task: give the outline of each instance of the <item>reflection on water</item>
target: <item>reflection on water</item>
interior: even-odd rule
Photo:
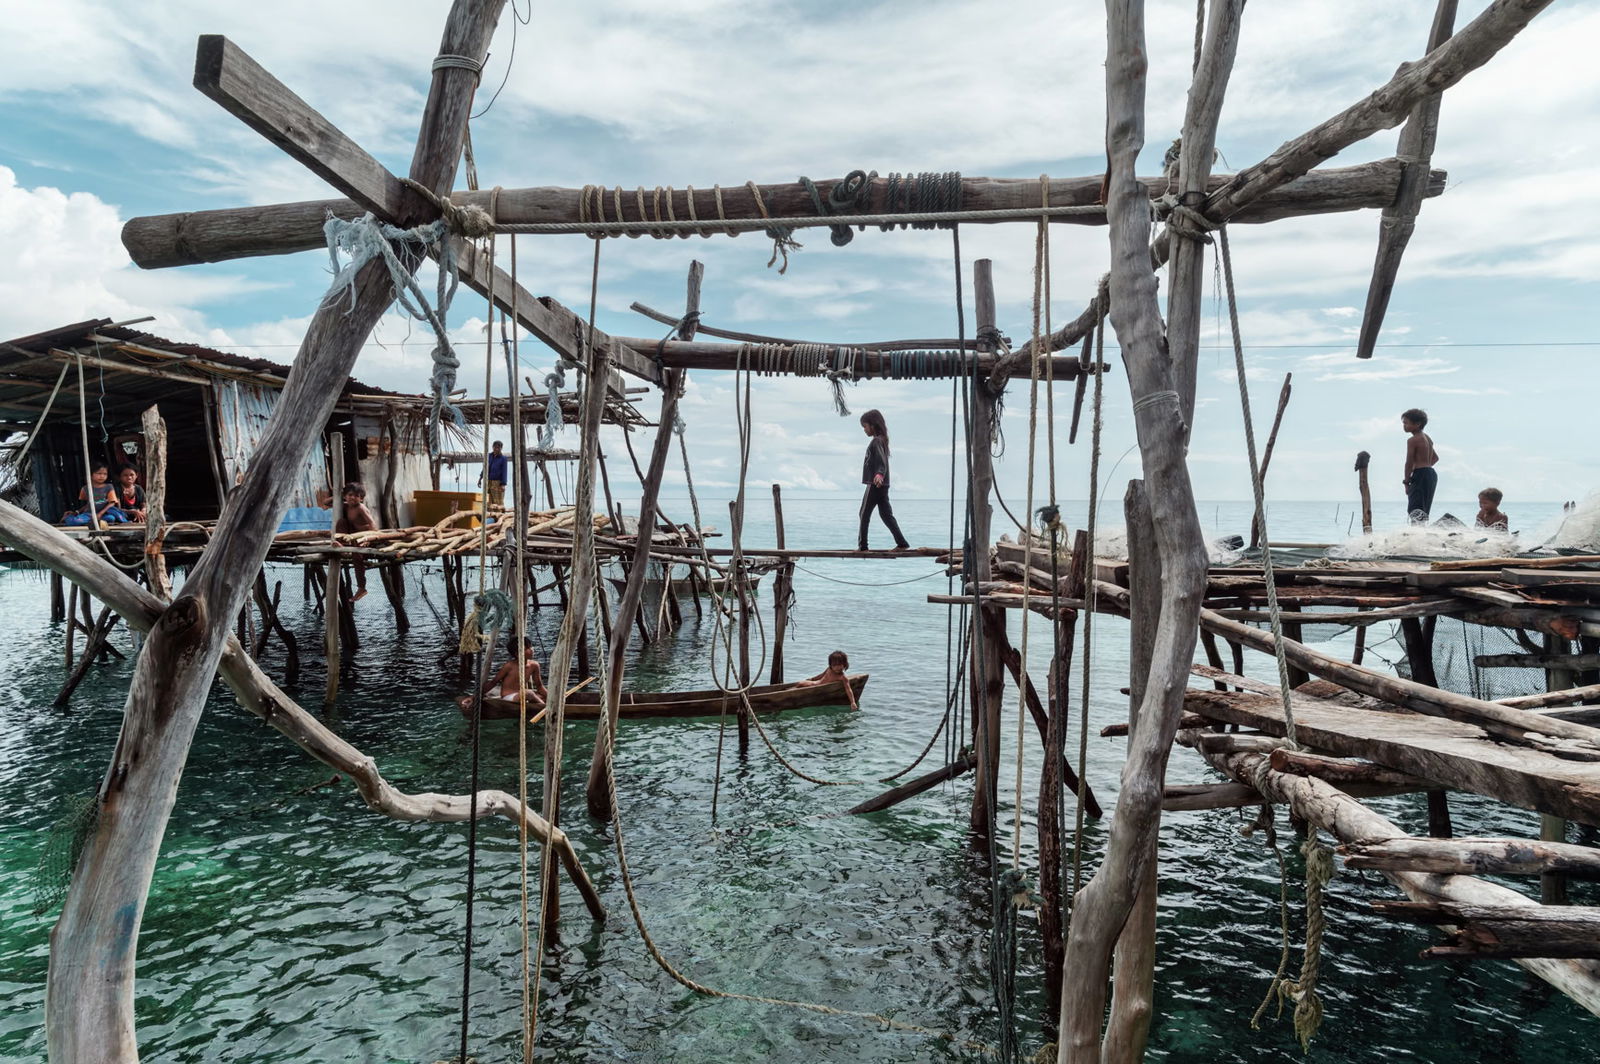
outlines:
[[[453,1054],[459,1021],[466,826],[396,823],[366,811],[351,787],[242,712],[220,685],[199,730],[161,857],[141,937],[137,1010],[145,1059],[170,1061],[437,1060]],[[825,818],[875,792],[873,787],[815,787],[784,771],[756,739],[748,760],[738,758],[730,729],[718,776],[718,721],[627,721],[617,756],[623,830],[643,913],[666,956],[695,979],[727,990],[816,1001],[991,1041],[996,1036],[986,974],[988,866],[966,846],[967,780],[872,817]],[[599,929],[568,890],[560,939],[545,961],[540,1019],[541,1060],[902,1061],[977,1059],[943,1042],[846,1018],[695,996],[663,976],[638,942],[615,869],[611,830],[581,812],[592,725],[569,726],[562,801],[574,842],[613,914]],[[1378,876],[1342,872],[1333,883],[1321,988],[1328,1018],[1307,1059],[1481,1062],[1586,1060],[1596,1021],[1511,964],[1449,965],[1416,960],[1434,933],[1375,919],[1366,903],[1394,893]],[[34,573],[0,572],[7,635],[0,649],[0,1060],[39,1060],[47,937],[54,914],[33,916],[35,872],[48,830],[69,797],[93,791],[114,741],[130,664],[97,668],[66,715],[47,707],[60,681],[60,633],[48,624],[48,588]],[[770,719],[769,733],[793,763],[824,779],[872,779],[905,768],[933,735],[945,694],[946,616],[924,600],[945,578],[872,586],[935,572],[929,560],[811,562],[796,577],[798,605],[785,653],[790,678],[816,673],[837,646],[872,677],[859,714],[830,707]],[[1299,1054],[1287,1021],[1247,1027],[1278,958],[1277,873],[1272,854],[1240,834],[1237,812],[1170,814],[1164,824],[1159,968],[1152,1058],[1176,1061],[1279,1061]],[[338,731],[377,761],[394,784],[413,791],[463,792],[471,754],[438,659],[448,649],[418,597],[422,574],[412,573],[412,632],[394,634],[381,595],[359,604],[363,645],[333,718]],[[517,837],[508,821],[481,825],[473,958],[471,1048],[479,1060],[516,1059],[521,996]],[[1119,622],[1099,622],[1088,776],[1104,802],[1114,799],[1123,742],[1097,738],[1100,725],[1126,718],[1117,690],[1127,681]],[[659,689],[707,687],[710,626],[687,608],[684,631],[638,655],[632,685]],[[789,503],[789,542],[838,545],[853,535],[853,502]],[[1039,962],[1033,913],[1024,912],[1019,977],[1024,1046],[1039,1045]],[[510,721],[484,727],[482,784],[516,790],[517,730]],[[1453,801],[1458,832],[1531,834],[1535,817],[1472,799]],[[944,542],[945,504],[906,502],[896,510],[914,542]],[[1330,538],[1328,507],[1273,510],[1280,538]],[[298,573],[284,569],[286,619],[313,646],[318,624],[297,600]],[[1026,747],[1024,866],[1031,864],[1037,744]],[[1419,831],[1427,821],[1422,802],[1399,797],[1379,803],[1386,814]],[[1192,754],[1174,755],[1176,783],[1209,778]],[[537,614],[535,640],[547,650],[559,619],[551,607]],[[322,676],[309,665],[298,698],[317,705]],[[1215,512],[1224,532],[1246,528],[1243,506]],[[1047,645],[1037,622],[1030,636],[1036,677]],[[1104,843],[1105,824],[1088,826],[1090,860]],[[1001,788],[1007,830],[1013,785],[1008,767]],[[771,535],[752,508],[750,540]],[[1289,916],[1298,944],[1304,918],[1297,903]]]

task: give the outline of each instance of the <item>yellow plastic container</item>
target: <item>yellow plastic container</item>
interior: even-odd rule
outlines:
[[[417,525],[434,526],[454,513],[469,510],[482,511],[486,505],[482,493],[474,492],[440,491],[420,489],[413,493],[413,517]],[[481,521],[477,515],[464,521],[453,527],[480,527]]]

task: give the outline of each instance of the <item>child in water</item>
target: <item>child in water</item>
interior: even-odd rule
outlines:
[[[1478,499],[1480,508],[1474,522],[1475,527],[1490,529],[1504,532],[1509,530],[1509,518],[1498,509],[1504,495],[1498,488],[1490,487],[1478,493]]]
[[[534,655],[533,641],[525,636],[523,640],[522,667],[523,671],[522,690],[525,695],[524,706],[528,709],[541,709],[547,704],[548,694],[542,678],[542,671]],[[513,659],[504,663],[483,688],[483,695],[509,701],[517,701],[519,692],[518,679],[518,662]],[[460,707],[464,712],[471,712],[472,696],[464,696],[457,700]]]

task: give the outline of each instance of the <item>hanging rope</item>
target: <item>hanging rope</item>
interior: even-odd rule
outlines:
[[[445,218],[406,230],[378,221],[370,212],[358,219],[346,220],[330,216],[323,227],[334,278],[323,300],[325,304],[346,295],[354,308],[356,275],[370,262],[381,261],[388,271],[396,302],[409,316],[428,325],[436,334],[431,356],[434,366],[430,382],[434,394],[426,432],[430,457],[437,459],[440,452],[439,425],[442,413],[448,413],[458,427],[465,429],[465,419],[450,400],[460,363],[449,341],[445,318],[459,283],[457,264],[448,234],[452,225]],[[431,305],[411,270],[431,251],[439,260],[435,298]],[[412,183],[412,187],[423,191],[423,186]],[[349,260],[341,262],[341,252]]]
[[[1298,748],[1297,733],[1272,556],[1265,515],[1264,490],[1253,429],[1228,236],[1225,227],[1217,230],[1217,239],[1223,268],[1232,338],[1257,526],[1261,533],[1263,576],[1267,598],[1269,625],[1272,635],[1287,737],[1291,747]]]
[[[1272,828],[1270,806],[1264,806],[1262,814],[1268,840],[1280,866],[1280,908],[1282,947],[1279,965],[1265,997],[1251,1020],[1251,1029],[1259,1029],[1259,1022],[1269,1004],[1276,999],[1280,1018],[1285,1006],[1292,1002],[1294,1030],[1304,1053],[1321,1024],[1323,1008],[1317,989],[1326,925],[1325,901],[1326,889],[1335,872],[1333,850],[1321,843],[1318,831],[1314,828],[1299,848],[1305,859],[1306,901],[1306,940],[1300,975],[1297,980],[1288,979],[1286,973],[1289,956],[1289,940],[1286,865]]]

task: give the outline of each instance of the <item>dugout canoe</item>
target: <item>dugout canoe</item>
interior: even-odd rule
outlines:
[[[623,692],[619,713],[621,718],[675,717],[683,718],[720,716],[725,708],[730,715],[738,710],[739,699],[716,690],[678,692]],[[838,684],[807,686],[792,682],[752,688],[749,693],[750,704],[758,712],[767,713],[808,707],[849,704]],[[598,719],[600,695],[590,689],[568,697],[566,712],[568,719]],[[518,707],[515,701],[496,698],[484,698],[482,719],[516,719]],[[850,686],[858,701],[870,675],[862,673],[848,676]],[[470,715],[470,706],[463,708],[464,715]]]

